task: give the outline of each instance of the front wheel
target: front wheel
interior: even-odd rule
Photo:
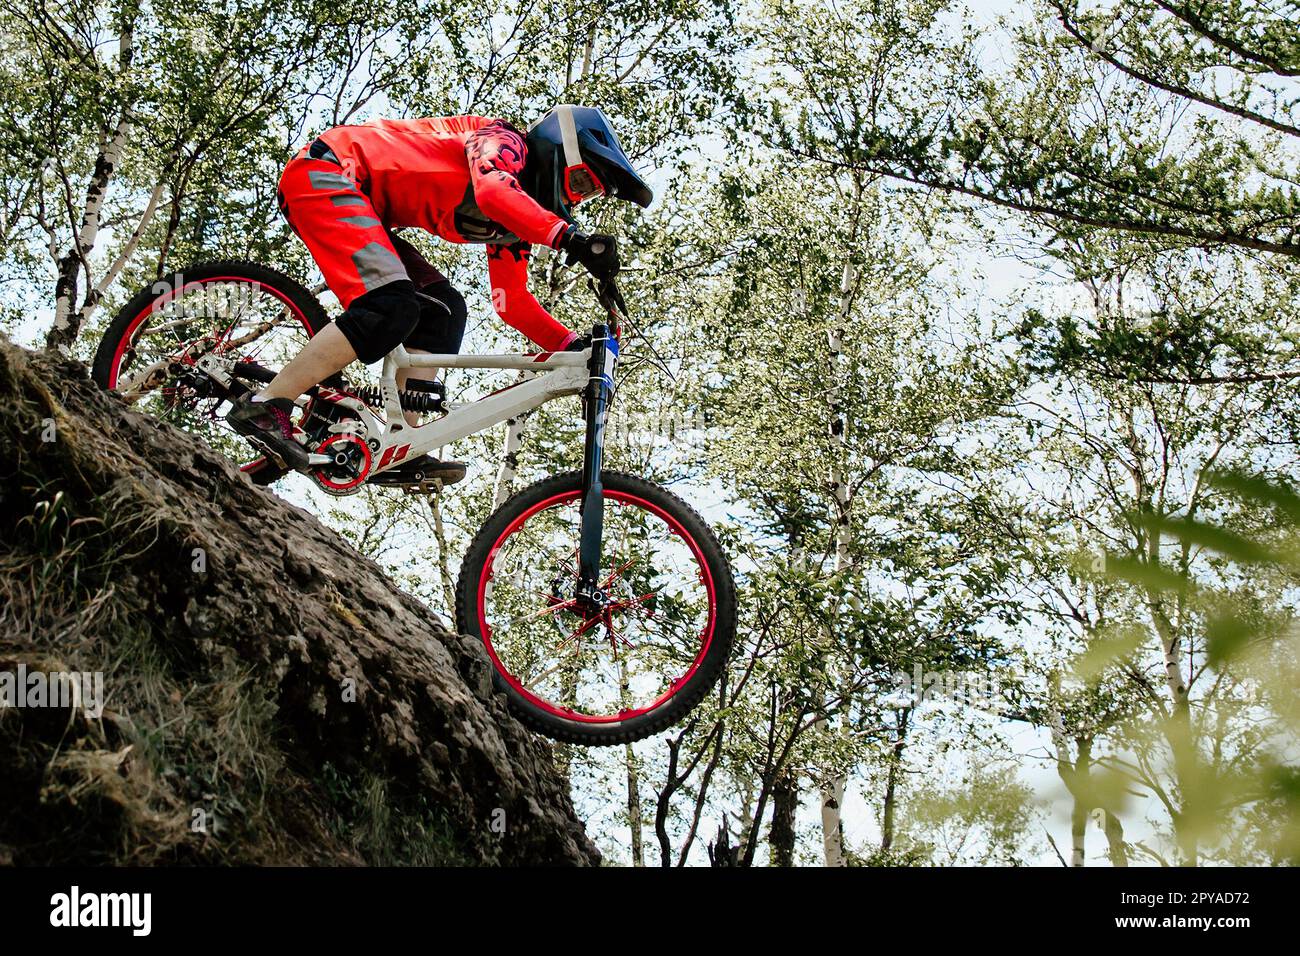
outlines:
[[[573,598],[577,580],[581,475],[575,471],[540,481],[510,498],[482,527],[464,559],[458,584],[457,611],[459,630],[482,640],[494,667],[495,686],[506,694],[512,711],[528,726],[558,740],[587,745],[610,745],[638,740],[671,726],[698,704],[721,675],[730,652],[736,628],[736,599],[731,569],[710,527],[686,503],[657,485],[621,472],[602,472],[605,508],[601,588],[609,597],[600,612],[580,612]]]

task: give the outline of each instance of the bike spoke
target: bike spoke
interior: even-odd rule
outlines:
[[[220,392],[214,393],[194,366],[210,354],[226,360],[254,358],[272,368],[283,365],[299,351],[307,338],[305,320],[280,296],[257,282],[224,277],[194,280],[176,289],[172,297],[150,309],[126,334],[128,338],[110,383],[127,403],[201,435],[219,447],[233,438],[219,421],[219,410],[225,400]]]
[[[606,720],[645,709],[673,692],[701,653],[712,610],[697,554],[662,518],[633,503],[607,498],[604,571],[598,587],[607,597],[603,605],[583,615],[569,589],[578,579],[580,520],[575,496],[537,513],[500,542],[495,552],[492,578],[485,592],[484,619],[493,650],[506,671],[535,699],[559,713]]]

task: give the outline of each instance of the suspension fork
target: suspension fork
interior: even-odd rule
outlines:
[[[585,613],[592,614],[603,608],[608,598],[599,588],[600,562],[602,551],[604,504],[601,477],[605,425],[614,390],[614,375],[618,354],[618,341],[605,323],[593,327],[591,356],[588,364],[589,380],[583,395],[586,426],[580,512],[579,572],[575,598],[579,608]]]

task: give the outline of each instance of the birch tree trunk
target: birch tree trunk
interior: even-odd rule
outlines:
[[[1203,809],[1200,804],[1207,791],[1201,785],[1200,763],[1191,716],[1188,682],[1182,670],[1182,645],[1176,621],[1165,614],[1164,597],[1153,591],[1147,591],[1148,612],[1161,643],[1166,686],[1171,706],[1163,725],[1164,734],[1172,755],[1173,770],[1182,798],[1181,811],[1173,815],[1173,826],[1184,866],[1197,866],[1199,862],[1199,838],[1197,830]],[[1160,565],[1160,537],[1158,532],[1152,532],[1147,543],[1147,558],[1153,568]]]
[[[1090,759],[1091,741],[1086,738],[1078,738],[1078,759],[1072,762],[1070,758],[1069,738],[1059,709],[1053,699],[1049,705],[1050,731],[1056,756],[1058,774],[1071,798],[1071,852],[1069,867],[1084,867],[1086,862],[1086,828],[1091,805],[1090,789],[1087,785],[1087,777],[1090,772]]]
[[[1174,771],[1182,797],[1182,811],[1174,816],[1173,825],[1185,866],[1197,866],[1199,862],[1199,839],[1196,828],[1200,815],[1199,803],[1203,795],[1200,785],[1199,759],[1196,749],[1195,732],[1192,724],[1188,688],[1181,671],[1181,645],[1176,631],[1157,613],[1157,628],[1160,634],[1165,665],[1167,685],[1172,702],[1171,710],[1164,724],[1164,732],[1172,754]]]
[[[54,324],[46,335],[45,346],[50,349],[66,350],[78,337],[84,317],[76,302],[80,276],[84,271],[88,292],[87,303],[99,301],[93,289],[88,261],[97,241],[103,208],[111,182],[130,137],[131,121],[131,105],[128,101],[123,103],[116,127],[106,131],[88,183],[79,223],[72,223],[72,234],[68,248],[60,255],[56,255],[55,312]],[[118,40],[118,65],[121,76],[125,78],[129,72],[135,51],[133,25],[128,19],[123,21]]]
[[[907,735],[910,722],[911,708],[906,708],[897,712],[896,722],[897,738],[892,745],[888,760],[888,768],[885,794],[881,819],[881,852],[886,853],[892,848],[895,836],[895,827],[898,785],[902,770],[902,760],[907,741]]]
[[[631,862],[634,867],[644,866],[643,840],[643,818],[641,800],[639,789],[639,775],[636,756],[632,744],[627,743],[624,750],[627,790],[627,816],[630,833]],[[630,686],[625,657],[619,656],[620,701],[622,706],[627,707],[630,702]]]
[[[856,279],[856,269],[851,260],[847,260],[842,271],[838,320],[828,335],[832,372],[832,383],[829,392],[829,428],[833,451],[829,478],[836,508],[835,518],[833,570],[838,577],[850,564],[850,528],[849,521],[851,504],[847,479],[844,470],[847,447],[842,368],[843,338],[852,305],[852,294]],[[843,843],[842,806],[847,782],[846,775],[839,772],[821,789],[821,815],[825,866],[836,867],[845,865]],[[827,641],[828,647],[832,638],[828,633]]]
[[[96,284],[88,290],[79,312],[76,325],[79,330],[93,315],[98,308],[107,290],[130,261],[145,231],[151,222],[157,210],[164,189],[166,185],[165,178],[159,178],[132,233],[113,262],[105,271]]]
[[[448,548],[441,504],[443,492],[442,480],[435,480],[434,488],[425,497],[434,519],[435,537],[439,553],[438,559],[439,569],[446,611],[450,619],[455,620],[456,610],[454,580],[450,571]]]
[[[794,865],[794,853],[796,838],[795,823],[799,800],[798,776],[789,770],[783,770],[777,778],[773,787],[773,809],[769,833],[770,865],[778,867],[790,867]]]
[[[1108,843],[1112,867],[1128,867],[1128,852],[1122,824],[1118,816],[1106,809],[1104,820],[1104,830]]]
[[[1086,829],[1091,810],[1087,780],[1090,773],[1090,747],[1087,741],[1080,739],[1078,755],[1072,775],[1078,788],[1077,792],[1072,792],[1073,802],[1071,814],[1071,867],[1082,867],[1086,865]]]
[[[631,840],[631,860],[633,867],[644,867],[642,807],[639,789],[639,774],[636,757],[632,745],[627,743],[625,750],[627,785],[627,809]]]
[[[525,425],[529,413],[524,413],[506,421],[506,431],[501,461],[494,488],[493,503],[492,507],[494,511],[503,505],[513,492],[514,483],[518,468],[518,458],[522,443]],[[525,373],[522,380],[527,380],[531,375]]]

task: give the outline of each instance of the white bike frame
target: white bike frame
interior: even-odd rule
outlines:
[[[422,354],[414,356],[400,346],[385,357],[379,388],[385,416],[382,420],[372,408],[342,392],[325,400],[343,401],[365,420],[371,463],[366,478],[392,467],[412,455],[416,457],[461,438],[486,429],[558,397],[583,393],[586,425],[580,512],[580,538],[575,598],[579,607],[593,612],[606,606],[609,597],[599,586],[604,507],[602,478],[603,442],[607,412],[614,393],[614,377],[619,351],[618,340],[603,323],[594,327],[590,346],[582,352],[482,355]],[[524,380],[469,403],[450,406],[443,417],[421,426],[410,426],[404,419],[395,373],[402,368],[441,368],[513,369],[525,372]],[[329,464],[330,457],[320,453],[309,456],[311,465]]]
[[[364,407],[370,438],[379,440],[378,447],[372,445],[373,461],[370,476],[470,435],[485,430],[556,398],[581,393],[591,377],[587,367],[592,351],[527,354],[411,354],[401,345],[384,357],[380,384],[384,419]],[[449,403],[445,416],[415,427],[405,422],[395,373],[408,368],[453,368],[517,370],[530,373],[525,379],[469,403]],[[330,461],[326,455],[312,455],[314,465]]]

